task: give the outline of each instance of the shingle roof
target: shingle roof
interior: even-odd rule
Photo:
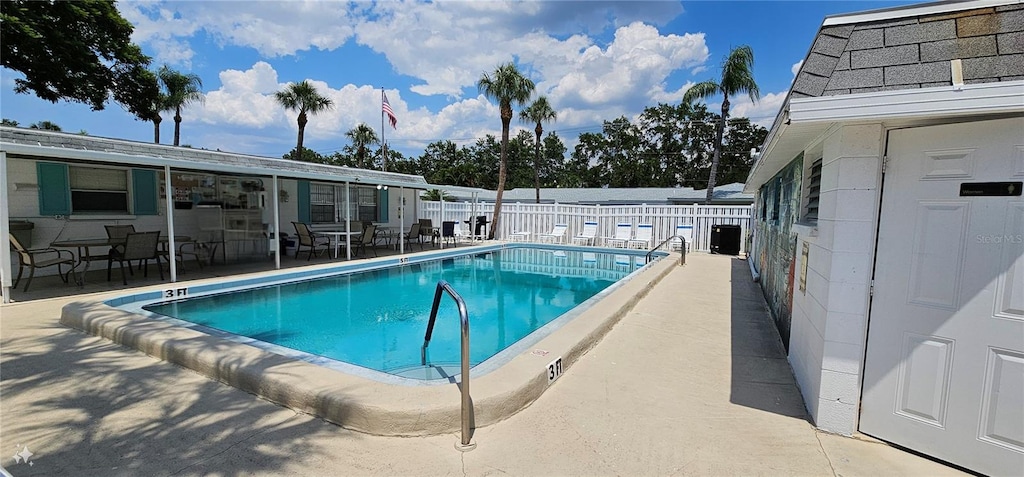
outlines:
[[[241,154],[171,146],[23,128],[0,127],[0,149],[20,155],[75,159],[82,152],[94,153],[89,155],[89,160],[103,161],[122,164],[168,165],[180,169],[220,171],[261,175],[278,175],[283,177],[342,182],[346,181],[422,189],[431,188],[422,176],[327,165]]]
[[[630,204],[671,204],[676,203],[691,204],[695,202],[703,202],[706,196],[705,190],[695,190],[691,188],[540,188],[540,194],[542,203],[615,205]],[[736,183],[716,187],[713,193],[713,202],[744,203],[753,203],[753,194],[742,193],[743,183]],[[517,188],[504,191],[503,202],[535,202],[536,190],[532,188]],[[493,201],[496,197],[496,191],[485,191],[479,195],[481,200]],[[453,194],[458,200],[469,200],[467,196],[460,194]]]

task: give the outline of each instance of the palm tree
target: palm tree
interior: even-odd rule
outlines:
[[[358,126],[345,133],[345,134],[356,148],[356,160],[358,168],[364,168],[364,162],[367,150],[367,145],[377,143],[378,139],[373,129],[364,123],[360,123]]]
[[[514,64],[510,62],[498,66],[493,73],[484,73],[477,84],[479,91],[487,97],[498,101],[502,126],[502,135],[498,183],[491,229],[488,236],[492,240],[499,225],[503,194],[506,178],[506,168],[510,123],[513,116],[512,104],[521,105],[528,101],[535,88],[533,81],[522,75]]]
[[[711,166],[706,194],[706,205],[711,203],[722,147],[724,131],[729,114],[730,101],[728,97],[743,93],[747,93],[752,101],[756,102],[759,98],[759,90],[752,73],[753,61],[753,51],[749,46],[743,45],[732,50],[724,62],[722,68],[722,75],[720,81],[709,80],[696,84],[686,91],[683,97],[683,103],[689,104],[698,99],[706,99],[721,93],[723,98],[721,116],[717,125],[715,149]]]
[[[535,131],[536,135],[535,152],[535,161],[534,165],[535,179],[536,203],[540,204],[540,185],[539,176],[540,150],[541,138],[543,131],[542,123],[556,120],[558,114],[551,107],[546,97],[542,95],[537,98],[530,106],[520,112],[520,118],[523,122],[536,124]]]
[[[185,74],[172,69],[165,65],[159,69],[157,75],[165,90],[161,98],[164,102],[159,110],[175,112],[174,119],[175,125],[173,146],[178,146],[180,142],[181,109],[185,106],[197,102],[204,102],[204,97],[202,91],[202,82],[198,75],[191,73]],[[154,120],[156,142],[159,142],[159,125],[161,120],[158,115]]]
[[[291,83],[283,90],[275,93],[275,97],[279,104],[290,110],[295,110],[299,112],[297,119],[298,131],[296,151],[303,152],[304,129],[308,121],[307,114],[313,115],[332,108],[334,104],[332,100],[320,95],[312,84],[305,80],[299,83]]]
[[[31,124],[28,128],[33,129],[47,130],[61,132],[62,128],[54,122],[45,120]]]

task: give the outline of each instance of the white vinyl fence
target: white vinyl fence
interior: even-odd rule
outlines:
[[[513,232],[530,232],[534,241],[539,233],[550,233],[556,223],[569,225],[564,241],[571,244],[571,238],[582,232],[585,221],[598,221],[597,244],[604,245],[603,237],[610,237],[614,235],[616,223],[629,222],[635,227],[639,224],[652,224],[654,229],[654,246],[675,235],[677,225],[693,225],[693,243],[690,250],[709,251],[711,231],[713,225],[739,225],[741,229],[741,241],[744,251],[752,212],[752,206],[658,205],[628,205],[618,206],[503,203],[499,229],[495,234],[496,239],[508,239]],[[464,224],[472,215],[486,216],[489,223],[493,220],[494,203],[475,203],[476,214],[472,213],[474,204],[467,202],[444,202],[442,218],[440,202],[420,200],[419,218],[430,219],[435,226],[439,227],[443,221],[458,221]]]

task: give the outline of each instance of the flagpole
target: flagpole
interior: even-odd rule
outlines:
[[[381,142],[382,164],[382,170],[386,171],[387,161],[386,152],[386,145],[384,137],[384,119],[385,113],[383,109],[383,104],[385,96],[384,87],[381,88],[382,93],[381,124]]]

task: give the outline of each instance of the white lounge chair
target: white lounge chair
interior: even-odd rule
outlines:
[[[681,224],[676,226],[676,236],[682,237],[685,241],[686,247],[686,251],[692,251],[693,242],[693,225],[685,225]],[[678,240],[673,240],[669,246],[673,250],[681,248],[681,242]]]
[[[538,238],[540,242],[561,243],[564,239],[565,234],[568,228],[567,224],[556,224],[550,233],[544,234],[538,234]]]
[[[632,235],[632,223],[617,223],[614,237],[605,237],[606,245],[610,247],[625,247]]]
[[[573,237],[572,241],[574,244],[579,243],[583,245],[588,245],[592,244],[596,237],[598,223],[596,222],[586,221],[581,233]]]
[[[526,231],[516,231],[518,232],[513,232],[508,235],[508,241],[512,242],[516,242],[520,241],[525,242],[529,241],[532,232]]]
[[[638,224],[635,236],[628,241],[628,247],[631,248],[635,247],[645,249],[650,249],[652,245],[651,243],[653,238],[653,224]]]

